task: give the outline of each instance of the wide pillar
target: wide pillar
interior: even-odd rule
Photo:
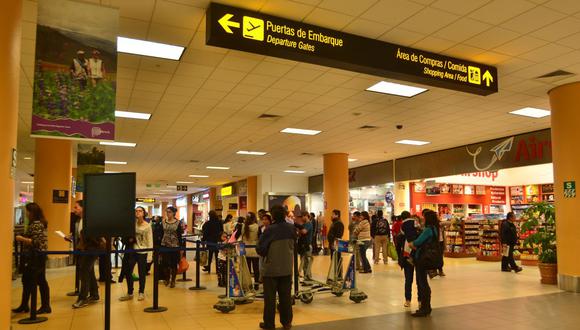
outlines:
[[[580,98],[580,81],[553,88],[549,93],[551,113],[552,157],[553,161],[555,185],[555,204],[556,214],[557,248],[559,283],[560,288],[567,291],[580,292],[580,255],[578,251],[578,237],[580,237],[580,226],[578,226],[578,211],[580,207],[580,196],[568,197],[564,196],[564,182],[575,181],[577,186],[580,182],[580,154],[578,150],[578,141],[580,141]]]
[[[161,206],[161,216],[164,220],[167,216],[166,215],[166,210],[169,205],[169,202],[165,201],[162,201]]]
[[[330,228],[332,213],[334,209],[340,210],[341,214],[341,219],[345,227],[343,238],[348,238],[349,210],[349,197],[348,162],[348,154],[344,153],[331,153],[323,155],[323,170],[324,206],[324,217],[327,227]]]
[[[257,213],[257,198],[258,200],[257,187],[258,180],[257,176],[251,176],[247,178],[247,211]]]
[[[19,81],[21,29],[21,16],[22,4],[20,0],[0,1],[0,107],[1,111],[0,130],[0,188],[0,216],[3,220],[0,224],[0,292],[4,293],[0,297],[0,329],[10,329],[11,308],[12,260],[13,224],[14,212],[13,208],[14,194],[14,178],[10,175],[11,169],[13,152],[16,148],[17,136]]]
[[[187,201],[187,205],[186,209],[187,211],[188,231],[189,233],[193,233],[193,228],[195,225],[193,218],[193,204],[192,200],[193,194],[188,194],[187,196],[186,194]]]
[[[215,187],[211,187],[209,190],[209,210],[216,210],[217,206],[217,188]]]
[[[58,236],[53,233],[58,230],[65,233],[69,232],[70,226],[70,207],[72,179],[72,142],[69,140],[36,138],[35,165],[35,184],[34,201],[39,204],[43,210],[48,223],[48,249],[60,251],[69,249],[70,244]],[[69,197],[69,201],[65,203],[55,203],[53,200],[53,190],[67,191]],[[65,261],[69,258],[60,256],[55,256],[49,259],[49,267],[61,267],[66,266]]]

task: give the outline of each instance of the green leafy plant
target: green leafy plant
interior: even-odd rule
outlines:
[[[525,246],[533,248],[536,255],[537,253],[539,262],[553,264],[557,263],[557,254],[555,222],[555,210],[554,205],[546,202],[533,203],[534,204],[524,212],[522,218],[524,221],[521,226],[521,233],[525,234],[529,233],[529,235],[524,241]]]

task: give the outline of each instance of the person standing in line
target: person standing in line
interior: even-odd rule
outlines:
[[[228,238],[232,235],[233,231],[235,225],[232,220],[233,216],[230,214],[228,214],[225,219],[223,223],[223,229],[226,234]]]
[[[23,244],[22,273],[22,282],[23,286],[22,297],[20,306],[11,310],[16,313],[25,313],[29,312],[29,300],[32,292],[39,288],[41,297],[41,306],[36,314],[47,314],[51,313],[50,298],[50,291],[48,283],[46,279],[46,265],[47,257],[44,253],[47,249],[47,229],[48,223],[39,205],[35,203],[28,203],[25,207],[29,225],[24,235],[18,235],[14,238]]]
[[[119,300],[122,301],[132,300],[134,288],[132,275],[136,263],[137,264],[139,276],[139,291],[138,300],[141,301],[145,299],[144,290],[145,290],[147,270],[147,260],[150,259],[151,252],[135,252],[133,253],[125,254],[125,258],[129,258],[128,266],[125,272],[127,282],[128,294],[119,298]],[[135,237],[130,240],[133,249],[137,250],[144,249],[153,249],[153,232],[150,224],[145,221],[145,217],[147,216],[147,212],[144,208],[139,206],[135,209],[136,221]]]
[[[208,264],[202,269],[210,274],[211,268],[212,259],[215,259],[216,265],[216,273],[217,269],[218,251],[217,244],[223,231],[223,227],[222,223],[219,219],[216,211],[213,210],[209,212],[209,220],[203,225],[202,230],[203,234],[202,241],[208,243]]]
[[[392,227],[391,229],[393,240],[401,231],[402,220],[400,216],[398,216],[392,215],[391,220]]]
[[[436,241],[438,244],[439,222],[437,214],[433,211],[428,211],[424,214],[425,224],[424,230],[417,239],[410,243],[411,248],[415,249],[415,260],[420,260],[421,254],[423,252],[423,248],[429,241]],[[416,268],[416,275],[420,305],[419,309],[411,316],[418,317],[422,317],[430,315],[432,310],[431,305],[431,289],[429,285],[427,269],[425,269],[419,264]]]
[[[517,229],[514,223],[515,219],[515,215],[513,212],[509,212],[507,215],[506,221],[503,222],[501,228],[501,243],[505,246],[502,248],[507,249],[506,253],[502,253],[502,259],[501,270],[504,272],[511,272],[512,269],[516,273],[520,273],[523,269],[516,264],[515,260],[513,255],[515,246],[518,242],[518,238]]]
[[[163,222],[163,230],[164,234],[160,245],[165,248],[177,248],[181,247],[181,242],[183,231],[180,221],[175,218],[177,211],[176,207],[170,206],[166,209],[167,220],[166,218]],[[175,251],[163,252],[162,259],[164,265],[163,267],[166,273],[164,282],[166,286],[175,287],[175,284],[177,272],[177,268],[181,255],[180,251]]]
[[[257,223],[257,219],[255,213],[249,211],[244,224],[242,236],[242,242],[247,246],[256,246],[258,242],[259,236],[259,227]],[[260,273],[259,264],[259,257],[256,251],[256,247],[245,247],[246,257],[248,262],[248,266],[250,271],[254,276],[254,289],[257,290],[259,286]]]
[[[312,243],[311,241],[313,255],[317,255],[319,253],[318,240],[317,241],[319,231],[318,228],[318,223],[316,219],[315,213],[311,212],[312,213],[309,213],[310,222],[312,223],[313,232],[312,233]]]
[[[330,250],[331,258],[336,250],[336,240],[342,239],[344,232],[344,225],[340,218],[340,210],[336,209],[332,211],[332,222],[327,234],[329,250]]]
[[[371,246],[371,230],[370,217],[368,212],[364,211],[360,213],[362,218],[358,225],[354,230],[354,234],[357,238],[363,270],[362,269],[361,273],[372,273],[371,265],[368,260],[367,253],[368,248]]]
[[[302,214],[302,227],[304,230],[304,234],[299,236],[297,246],[299,255],[301,259],[300,270],[304,277],[304,281],[309,282],[313,281],[312,274],[312,263],[313,259],[312,254],[312,247],[313,225],[309,218],[309,213],[305,211]]]
[[[260,239],[264,232],[272,223],[272,219],[271,215],[265,212],[264,212],[261,218],[261,224],[259,233],[259,237]],[[259,264],[260,274],[259,283],[262,284],[263,282],[263,257],[259,255]]]
[[[80,255],[78,259],[80,271],[79,270],[80,280],[80,290],[78,300],[73,304],[73,308],[82,308],[99,301],[100,300],[97,281],[94,268],[97,258],[95,254],[98,250],[105,250],[105,242],[103,238],[93,239],[85,236],[85,231],[83,227],[84,220],[83,217],[83,200],[77,200],[72,211],[81,218],[78,228],[79,232],[78,236],[79,238],[78,250],[82,252],[92,253],[94,254]]]
[[[355,211],[352,215],[351,217],[351,221],[349,225],[349,242],[355,246],[358,246],[357,243],[358,238],[356,234],[355,235],[355,230],[358,225],[360,222],[361,218],[361,214],[359,211]],[[356,248],[355,247],[354,251],[356,263],[355,265],[357,271],[361,271],[363,270],[361,257],[360,254],[360,249]]]
[[[407,308],[411,306],[412,294],[412,287],[414,278],[415,268],[413,264],[410,260],[410,256],[406,255],[409,244],[416,239],[418,235],[416,226],[415,225],[415,220],[408,211],[403,211],[400,216],[401,220],[401,226],[400,235],[397,236],[398,240],[397,239],[398,262],[400,266],[404,271],[405,281],[405,300],[404,307]]]
[[[274,223],[267,228],[259,239],[257,251],[259,255],[263,257],[264,304],[263,317],[263,321],[258,326],[262,329],[275,329],[276,299],[276,294],[278,294],[280,320],[285,330],[291,329],[293,319],[291,294],[294,253],[294,248],[296,237],[296,232],[294,226],[285,221],[286,210],[280,205],[276,205],[271,208],[271,213]]]
[[[388,264],[388,244],[390,240],[390,227],[388,222],[383,216],[383,211],[379,210],[377,214],[377,219],[375,223],[374,239],[374,257],[375,255],[374,263],[378,265],[379,261],[381,252],[382,251],[383,260],[384,264]]]
[[[375,214],[370,214],[370,220],[371,242],[372,257],[373,261],[377,259],[375,252],[376,252],[376,244],[375,240],[376,232],[376,225],[378,218],[379,217]]]

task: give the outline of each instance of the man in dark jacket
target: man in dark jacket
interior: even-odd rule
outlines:
[[[340,218],[340,210],[336,209],[332,211],[332,222],[327,236],[331,254],[331,258],[336,248],[336,244],[335,240],[342,238],[344,233],[344,226]]]
[[[503,223],[501,227],[501,241],[503,245],[502,249],[507,249],[507,251],[502,251],[502,261],[501,270],[505,272],[511,272],[512,269],[514,272],[518,273],[522,271],[521,267],[517,266],[513,254],[515,245],[517,244],[518,238],[517,230],[515,224],[513,223],[515,220],[515,216],[513,212],[509,212],[507,215],[507,219]]]
[[[208,265],[203,268],[203,270],[209,273],[211,268],[212,258],[214,256],[216,263],[216,274],[217,272],[217,263],[218,253],[217,244],[223,231],[223,225],[218,216],[217,215],[216,211],[213,210],[209,212],[209,220],[203,224],[202,229],[203,235],[201,240],[208,243]]]
[[[280,319],[284,329],[291,329],[293,316],[292,311],[291,293],[294,258],[294,249],[296,238],[296,231],[293,225],[286,222],[285,219],[286,210],[281,206],[275,206],[271,208],[271,213],[273,220],[273,224],[267,227],[261,236],[258,243],[257,250],[258,254],[263,257],[262,273],[264,285],[264,303],[263,320],[260,324],[260,329],[275,329],[276,297],[276,293],[278,294]]]

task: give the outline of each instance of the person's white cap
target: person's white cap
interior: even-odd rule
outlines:
[[[76,54],[84,54],[86,53],[82,50],[80,50],[76,52],[78,53]]]

